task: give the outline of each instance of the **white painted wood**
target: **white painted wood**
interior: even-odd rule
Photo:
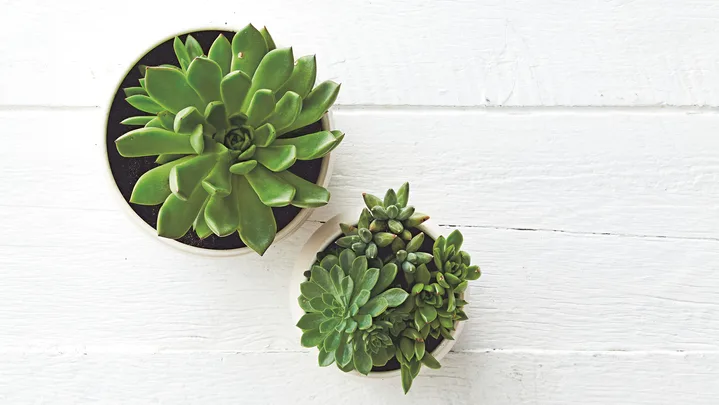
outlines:
[[[719,36],[719,11],[714,0],[569,1],[565,0],[459,0],[426,2],[411,0],[345,0],[340,4],[331,0],[241,2],[209,1],[201,3],[185,0],[168,2],[136,0],[98,3],[88,0],[64,2],[1,0],[0,36],[11,39],[1,42],[0,105],[105,105],[122,75],[146,48],[170,35],[189,29],[211,27],[238,29],[249,22],[270,27],[279,43],[294,45],[297,54],[318,53],[319,76],[344,82],[339,102],[344,105],[541,106],[631,106],[680,105],[719,106],[719,58],[715,45]]]
[[[393,111],[371,110],[349,111],[341,109],[335,113],[336,126],[348,135],[335,153],[336,159],[330,185],[332,203],[312,213],[315,220],[326,220],[342,210],[357,206],[361,192],[380,192],[408,180],[412,183],[411,199],[420,211],[428,212],[440,224],[559,230],[565,231],[704,238],[719,238],[719,135],[719,113],[574,112],[509,114],[500,112],[462,111]],[[112,193],[116,192],[104,172],[104,118],[98,109],[76,111],[0,111],[0,120],[12,135],[0,151],[0,171],[21,180],[5,191],[0,205],[13,209],[31,206],[54,209],[79,207],[113,210],[118,207]],[[31,149],[36,144],[44,145],[34,160],[17,151]],[[35,119],[54,124],[48,132],[26,123]]]
[[[591,405],[620,404],[646,405],[684,403],[695,405],[714,405],[719,391],[716,382],[718,354],[712,353],[539,352],[449,353],[441,370],[425,370],[415,381],[412,391],[405,398],[398,381],[369,379],[345,375],[333,368],[321,369],[314,364],[310,354],[281,352],[264,354],[223,352],[181,353],[134,354],[116,353],[101,354],[11,354],[2,356],[0,371],[0,400],[14,404],[36,403],[169,404],[299,404],[335,403],[350,404],[410,404],[425,405],[446,404],[549,405],[581,403]]]

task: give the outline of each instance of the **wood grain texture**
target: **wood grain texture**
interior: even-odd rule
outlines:
[[[320,369],[308,353],[184,353],[83,355],[79,354],[29,354],[3,355],[0,370],[0,399],[7,403],[68,403],[195,404],[279,404],[356,403],[402,403],[424,405],[446,404],[547,405],[581,403],[590,405],[623,404],[645,405],[687,403],[695,405],[714,404],[719,391],[715,383],[719,355],[686,353],[658,354],[612,353],[490,353],[448,354],[441,370],[424,370],[407,396],[403,396],[398,379],[374,380],[344,375],[335,368]]]
[[[63,2],[1,0],[0,36],[22,40],[0,42],[3,61],[0,65],[0,77],[11,78],[0,81],[0,105],[105,105],[122,75],[148,46],[178,32],[206,27],[238,29],[249,23],[269,26],[279,44],[293,44],[297,55],[317,53],[320,78],[338,80],[344,83],[338,103],[345,105],[539,106],[645,106],[666,105],[719,106],[719,57],[714,46],[719,34],[719,11],[714,0],[681,0],[593,1],[541,0],[487,1],[463,0],[420,2],[412,0],[346,0],[340,8],[333,0],[243,2],[241,7],[226,1],[209,0],[198,7],[196,2],[181,0],[169,3],[134,0],[106,3],[101,10],[90,0]]]

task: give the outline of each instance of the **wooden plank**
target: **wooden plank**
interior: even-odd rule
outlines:
[[[617,352],[581,353],[525,353],[521,352],[449,353],[441,370],[423,370],[409,394],[404,397],[398,379],[379,380],[345,375],[335,368],[319,369],[310,353],[248,353],[197,352],[140,354],[127,353],[95,354],[3,354],[0,364],[0,399],[8,403],[124,403],[141,404],[162,403],[177,404],[285,404],[289,398],[296,404],[332,403],[363,404],[369,403],[458,404],[479,403],[489,405],[542,405],[575,403],[579,397],[586,405],[627,404],[643,405],[682,403],[697,405],[714,404],[719,391],[715,383],[719,375],[715,365],[719,358],[718,353],[621,353]]]
[[[543,229],[591,233],[606,233],[701,238],[719,238],[719,137],[714,135],[719,127],[719,114],[603,112],[599,113],[568,112],[545,114],[512,114],[471,111],[340,111],[335,114],[335,125],[347,133],[344,143],[335,151],[334,171],[330,186],[332,201],[312,215],[315,220],[325,220],[340,211],[361,204],[361,192],[381,193],[408,180],[412,183],[411,200],[420,211],[428,212],[439,224],[489,227]],[[0,205],[16,211],[28,207],[118,210],[117,191],[106,173],[103,118],[98,111],[44,111],[0,112],[0,119],[10,135],[0,153],[0,171],[14,180],[4,192]],[[34,120],[53,123],[52,130],[42,131],[27,123]]]
[[[457,0],[427,3],[410,0],[375,1],[353,0],[343,2],[341,8],[332,0],[293,2],[274,0],[243,4],[241,11],[232,12],[235,3],[223,1],[212,7],[197,7],[196,2],[177,0],[169,7],[164,3],[133,0],[113,3],[99,8],[90,0],[74,0],[72,8],[57,2],[5,0],[0,21],[0,36],[21,41],[4,41],[0,46],[4,58],[0,68],[0,90],[0,105],[106,106],[120,78],[145,49],[179,31],[204,27],[238,29],[250,22],[269,26],[279,44],[294,45],[297,55],[317,53],[320,78],[344,82],[339,104],[348,105],[534,106],[647,106],[666,105],[719,106],[719,56],[714,45],[719,34],[719,13],[714,0],[662,0],[571,2],[563,0],[541,0],[491,1]]]
[[[0,348],[70,351],[141,347],[151,350],[176,349],[206,349],[268,351],[299,350],[299,336],[289,317],[289,283],[292,264],[306,238],[320,225],[310,221],[295,235],[271,248],[263,259],[255,256],[215,259],[186,254],[151,239],[118,212],[26,209],[23,214],[0,211],[0,222],[17,232],[0,236],[0,268],[4,276],[0,288]],[[719,273],[719,241],[660,239],[468,228],[460,228],[465,236],[465,248],[483,268],[483,277],[473,284],[468,326],[456,345],[457,350],[472,350],[524,348],[552,350],[719,350],[716,334],[719,329]]]

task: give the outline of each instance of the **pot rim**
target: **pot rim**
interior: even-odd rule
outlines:
[[[120,191],[116,181],[112,173],[109,158],[107,152],[107,129],[110,113],[114,99],[116,93],[112,93],[109,102],[102,107],[104,116],[102,132],[103,136],[101,143],[103,147],[105,173],[113,190],[110,194],[115,196],[116,203],[122,207],[121,209],[132,218],[132,222],[145,231],[144,233],[153,236],[153,238],[184,252],[211,257],[227,257],[244,255],[255,252],[250,248],[246,247],[230,249],[214,249],[204,248],[188,245],[173,239],[157,236],[157,230],[148,224],[133,211],[129,202],[125,200]],[[278,231],[272,244],[278,243],[298,230],[309,217],[314,208],[303,208],[285,227]],[[119,80],[114,88],[117,91],[121,86],[124,79],[135,65],[144,55],[169,39],[179,35],[189,34],[200,31],[227,30],[226,28],[202,28],[175,34],[155,43],[130,66]],[[332,152],[322,158],[319,176],[315,183],[325,189],[329,184],[333,166]],[[332,111],[328,111],[320,118],[323,130],[333,130],[333,122]]]
[[[297,302],[297,298],[301,295],[300,288],[300,283],[306,280],[303,273],[310,268],[316,257],[317,253],[325,249],[334,240],[341,235],[339,223],[356,223],[363,208],[359,207],[338,214],[319,227],[308,239],[298,255],[293,268],[289,291],[290,309],[294,328],[299,336],[301,336],[301,330],[294,326],[304,314]],[[452,335],[454,340],[443,339],[436,349],[431,352],[439,362],[449,352],[456,342],[464,327],[465,322],[457,321]],[[366,376],[354,370],[348,373],[356,376],[382,379],[399,377],[402,372],[398,370],[371,372]],[[441,230],[427,221],[416,228],[435,240],[441,235]],[[468,299],[469,288],[460,296],[464,299]],[[316,355],[318,348],[311,348],[311,354]]]

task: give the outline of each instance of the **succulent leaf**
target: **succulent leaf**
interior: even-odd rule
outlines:
[[[190,85],[196,92],[204,102],[208,104],[214,101],[221,101],[222,99],[220,88],[220,84],[222,80],[222,71],[219,65],[211,59],[203,57],[197,57],[190,64],[187,71],[187,80]]]
[[[161,166],[156,167],[145,173],[139,178],[133,190],[130,200],[131,203],[146,205],[157,205],[163,203],[171,193],[169,185],[169,175],[172,168],[177,165],[193,157],[187,157],[182,159],[167,163]]]
[[[242,106],[250,88],[251,84],[251,78],[244,71],[234,71],[223,77],[220,87],[221,87],[221,96],[226,109],[227,116],[230,117],[235,115],[241,113]]]
[[[188,51],[184,43],[180,39],[179,37],[175,37],[173,44],[174,51],[181,67],[183,71],[187,69],[191,61]]]
[[[274,93],[290,76],[292,72],[294,59],[293,55],[292,48],[285,48],[283,49],[276,49],[271,51],[264,56],[260,62],[255,73],[252,78],[252,83],[250,88],[249,95],[254,95],[256,91],[262,89],[271,90],[274,100]],[[251,100],[247,97],[242,108],[243,112],[247,111]]]
[[[289,90],[279,99],[273,112],[267,120],[271,124],[279,131],[281,131],[288,127],[295,121],[302,109],[302,97],[298,94]]]
[[[284,171],[294,164],[297,159],[297,149],[292,145],[279,145],[262,148],[258,148],[255,153],[254,158],[265,167],[274,172],[282,172]]]
[[[275,42],[274,41],[266,27],[260,28],[260,32],[265,41],[268,50],[270,51],[276,48]]]
[[[261,165],[259,165],[245,176],[262,203],[270,207],[281,207],[289,205],[293,198],[295,193],[294,187],[284,181],[279,177]]]
[[[299,58],[294,65],[292,73],[289,78],[277,91],[277,97],[281,98],[288,92],[296,92],[303,100],[310,93],[315,83],[317,73],[316,66],[316,59],[314,55],[307,55]]]
[[[190,135],[180,134],[158,128],[141,128],[129,132],[118,138],[115,142],[119,153],[125,157],[135,157],[157,155],[165,153],[182,154],[189,154],[194,153],[190,140]]]
[[[340,85],[332,81],[325,81],[312,90],[303,101],[302,109],[296,120],[288,127],[283,129],[282,133],[287,133],[306,126],[318,121],[335,101],[340,89]]]
[[[156,114],[164,110],[164,108],[154,100],[148,96],[139,94],[127,97],[126,100],[132,106],[141,111],[153,114]]]
[[[236,193],[239,207],[239,218],[238,229],[240,237],[245,244],[262,256],[274,240],[277,229],[275,219],[271,208],[263,203],[253,189],[246,177],[235,175],[232,182],[233,193]]]
[[[221,69],[221,74],[223,78],[231,72],[232,48],[230,43],[224,35],[220,34],[211,46],[207,56],[214,61]]]
[[[175,68],[159,67],[152,67],[147,69],[146,80],[146,89],[149,95],[159,104],[172,113],[176,113],[189,106],[193,106],[201,111],[205,111],[206,105],[188,82],[183,72]]]
[[[179,199],[174,193],[167,197],[160,209],[158,214],[157,229],[159,236],[176,239],[188,232],[208,196],[206,192],[202,187],[198,186],[192,192],[186,200]]]
[[[190,61],[194,61],[198,57],[204,56],[204,52],[201,46],[197,40],[191,35],[187,35],[185,46],[187,50]],[[189,71],[189,66],[188,69]]]
[[[229,128],[230,124],[227,115],[226,109],[224,103],[220,101],[209,102],[205,112],[205,121],[211,125],[217,130],[225,130]]]
[[[216,154],[209,154],[205,155],[197,156],[182,162],[176,165],[170,170],[169,181],[169,185],[172,193],[182,200],[187,200],[190,196],[216,164],[218,158]]]
[[[274,127],[271,123],[266,123],[255,130],[254,135],[255,139],[254,140],[256,146],[261,148],[270,146],[275,140],[277,135]]]
[[[322,157],[327,154],[334,145],[336,140],[333,134],[329,131],[322,131],[293,138],[279,139],[275,141],[274,145],[293,145],[297,150],[297,160],[312,160]]]
[[[236,33],[232,40],[232,57],[231,69],[234,71],[240,70],[252,77],[260,62],[268,51],[267,45],[261,33],[251,24],[249,24],[241,30]]]
[[[247,110],[247,122],[246,124],[252,127],[256,127],[262,124],[273,112],[275,107],[275,100],[273,92],[271,90],[263,89],[259,89],[252,97]]]
[[[156,118],[153,116],[136,116],[134,117],[130,117],[122,121],[121,122],[122,125],[136,125],[143,126],[150,122],[153,118]]]
[[[327,204],[331,195],[326,189],[295,175],[289,171],[274,173],[286,183],[292,186],[296,191],[291,203],[294,206],[302,208],[313,208],[323,206]]]
[[[239,162],[232,165],[229,169],[230,173],[244,176],[251,172],[257,165],[257,160],[249,160],[247,161]]]

